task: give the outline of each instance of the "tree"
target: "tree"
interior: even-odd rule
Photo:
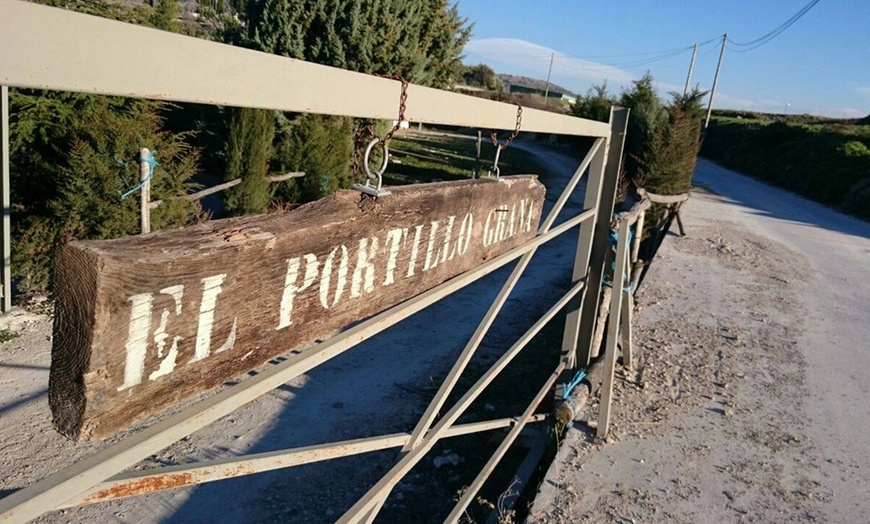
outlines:
[[[609,122],[611,108],[616,104],[616,99],[608,92],[606,80],[603,84],[594,86],[590,88],[585,97],[578,96],[576,101],[570,106],[571,114],[578,117],[605,122]]]
[[[249,0],[247,4],[248,41],[251,46],[268,52],[370,74],[400,75],[410,82],[437,87],[449,86],[458,78],[461,68],[461,52],[470,35],[471,27],[459,14],[457,6],[450,6],[448,0],[325,0]]]
[[[635,179],[636,185],[657,194],[679,194],[687,192],[690,188],[700,144],[700,137],[703,108],[701,101],[706,94],[697,88],[686,94],[672,93],[673,100],[665,109],[667,118],[656,126],[649,141],[637,163],[638,169]]]
[[[472,29],[447,0],[250,0],[244,2],[246,30],[239,33],[223,32],[234,43],[271,53],[371,74],[399,75],[410,82],[439,87],[451,85],[458,76],[461,68],[460,55]],[[287,114],[281,123],[275,146],[277,153],[271,163],[279,169],[303,170],[307,173],[303,183],[285,183],[277,195],[283,199],[314,199],[356,182],[348,172],[353,151],[353,120],[340,117],[310,116]],[[242,127],[230,127],[227,150],[264,150],[274,139],[264,132],[248,133]],[[250,209],[260,208],[264,193],[250,177],[250,183],[239,186],[233,199],[258,204]],[[227,204],[238,212],[248,209],[234,204]],[[257,194],[242,198],[241,193],[249,190]],[[227,177],[236,176],[228,171]]]
[[[480,88],[498,93],[504,93],[504,85],[492,68],[483,63],[472,66],[463,66],[461,73],[461,77],[464,84],[468,86]]]
[[[154,11],[149,18],[149,22],[155,27],[162,30],[174,32],[178,32],[180,28],[177,20],[181,13],[181,7],[178,0],[159,0],[154,7]]]
[[[230,180],[241,178],[242,183],[226,191],[224,201],[227,211],[233,214],[248,214],[265,212],[272,198],[273,193],[268,180],[269,164],[273,154],[272,144],[275,132],[275,112],[266,110],[245,108],[236,108],[231,111],[227,140],[224,153],[226,166],[225,179]]]
[[[639,161],[648,153],[647,148],[652,141],[654,133],[658,126],[667,119],[667,114],[654,89],[652,76],[647,72],[641,79],[634,81],[631,89],[622,92],[619,103],[623,107],[629,108],[630,112],[625,147],[625,174],[631,181],[639,176]]]

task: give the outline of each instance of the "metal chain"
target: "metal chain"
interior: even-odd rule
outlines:
[[[355,136],[355,148],[353,156],[352,171],[355,176],[359,174],[361,166],[361,162],[364,148],[376,137],[373,125],[370,120],[363,120],[358,127]],[[400,99],[398,119],[393,127],[384,137],[380,143],[385,147],[396,131],[401,128],[401,124],[405,119],[405,113],[408,95],[407,90],[409,82],[399,75],[377,75],[385,78],[398,81],[402,84]]]
[[[357,128],[354,141],[355,146],[353,155],[352,172],[355,177],[360,174],[361,161],[363,154],[363,150],[370,141],[374,138],[375,134],[372,122],[369,120],[362,120]]]
[[[516,125],[514,130],[510,136],[506,140],[503,144],[498,144],[497,133],[496,131],[491,132],[491,139],[492,143],[497,149],[502,150],[506,148],[518,135],[520,131],[522,122],[522,115],[523,109],[520,104],[516,103],[517,109]]]
[[[385,136],[383,140],[385,144],[390,140],[395,132],[400,128],[401,124],[405,119],[405,112],[408,98],[407,89],[409,85],[409,82],[399,75],[392,75],[383,77],[401,82],[401,89],[398,118],[395,125],[393,127]]]

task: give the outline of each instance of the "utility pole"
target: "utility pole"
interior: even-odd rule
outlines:
[[[708,127],[711,116],[713,101],[719,77],[725,49],[727,41],[727,32],[723,36],[722,45],[717,66],[713,84],[709,100],[707,113],[704,128],[705,132]]]
[[[691,60],[684,89],[684,96],[687,95],[691,80],[695,63],[698,47],[698,43],[695,43]]]
[[[552,69],[554,58],[554,53],[551,53],[551,58],[549,66],[546,84],[545,95],[544,94],[545,103],[546,103],[548,96],[550,84],[550,81]]]

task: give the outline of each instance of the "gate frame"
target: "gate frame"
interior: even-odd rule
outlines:
[[[24,522],[51,510],[103,501],[399,446],[403,447],[394,467],[340,518],[339,522],[372,522],[395,484],[442,438],[508,427],[512,428],[446,520],[456,522],[526,424],[548,418],[534,412],[566,371],[588,364],[589,323],[595,319],[628,116],[627,109],[612,109],[609,124],[535,110],[525,109],[522,130],[597,138],[532,240],[411,299],[390,308],[294,356],[142,430],[109,447],[0,500],[0,520]],[[392,80],[361,74],[15,0],[0,0],[0,83],[7,86],[328,114],[377,119],[395,119],[401,85]],[[517,264],[412,433],[386,435],[135,472],[121,473],[131,466],[469,284],[518,259]],[[434,420],[539,246],[580,225],[570,289],[556,301],[434,425]],[[472,402],[546,324],[567,306],[568,312],[559,363],[524,412],[518,417],[458,425],[454,424]],[[410,85],[407,121],[513,131],[516,117],[516,106],[418,86]],[[556,227],[552,226],[587,170],[589,174],[583,210]],[[127,59],[140,54],[143,48],[163,57],[148,75],[133,74],[141,62]],[[227,78],[208,64],[240,68],[240,74]],[[8,135],[8,121],[0,118],[4,136]]]

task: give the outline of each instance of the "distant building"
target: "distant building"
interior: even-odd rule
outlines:
[[[527,94],[536,95],[543,97],[545,94],[548,99],[562,100],[572,104],[576,102],[576,96],[569,93],[563,92],[552,88],[548,91],[544,89],[535,88],[512,83],[507,86],[509,93]]]

